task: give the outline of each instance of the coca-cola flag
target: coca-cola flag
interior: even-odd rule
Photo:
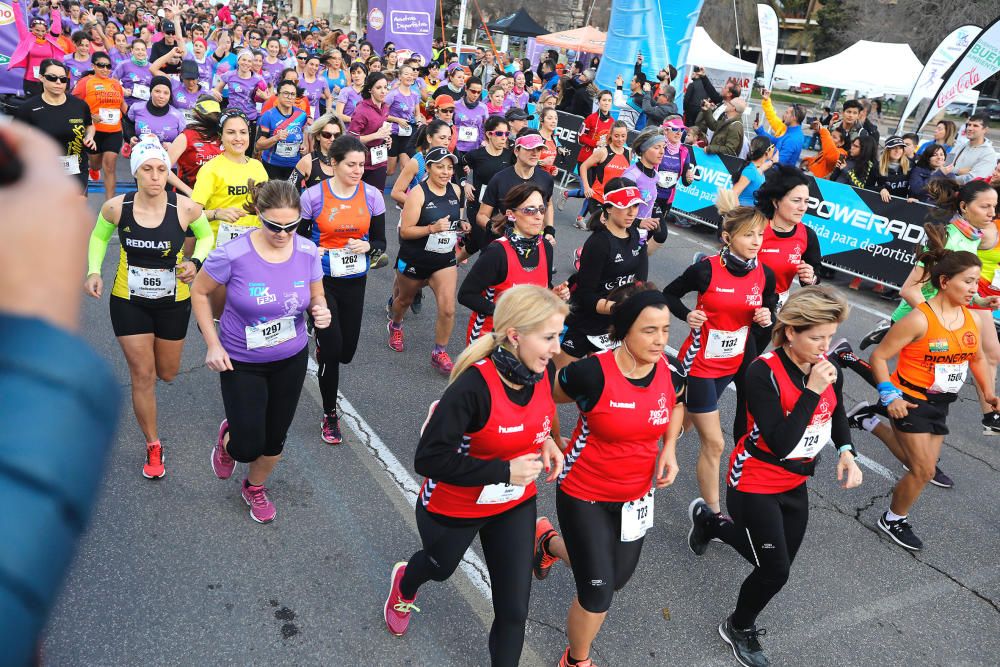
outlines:
[[[940,112],[964,92],[975,88],[998,71],[1000,71],[1000,16],[986,27],[957,60],[955,65],[933,99],[932,103],[917,127],[921,127],[932,117]]]

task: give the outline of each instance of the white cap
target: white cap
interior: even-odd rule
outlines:
[[[132,147],[130,161],[130,169],[133,176],[145,162],[151,159],[158,159],[162,161],[168,169],[171,167],[171,162],[168,154],[155,135],[143,135],[136,144]]]

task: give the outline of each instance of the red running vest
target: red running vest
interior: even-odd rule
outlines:
[[[696,354],[688,372],[690,376],[713,379],[735,374],[740,367],[755,310],[763,305],[763,295],[766,279],[764,271],[760,263],[744,277],[735,277],[722,264],[720,256],[716,255],[704,260],[712,263],[712,274],[710,283],[706,291],[698,296],[695,308],[704,311],[709,319],[701,326],[699,338],[695,341],[693,329],[679,350],[678,359],[685,360],[689,348],[694,345]]]
[[[730,457],[728,485],[738,490],[750,493],[770,494],[781,493],[796,488],[807,480],[807,476],[797,474],[775,465],[754,458],[745,448],[747,438],[755,437],[757,448],[773,453],[764,440],[756,434],[754,418],[748,409],[747,414],[748,433],[739,440]],[[759,358],[770,367],[780,397],[782,408],[786,416],[791,413],[802,393],[803,388],[795,384],[788,374],[779,356],[773,352],[768,352]],[[817,436],[832,419],[838,400],[832,383],[821,395],[809,425],[801,441],[810,438],[820,447],[828,443],[829,437],[816,440]],[[795,460],[810,460],[816,457],[796,457]]]
[[[504,249],[507,263],[507,275],[499,284],[489,287],[482,295],[495,304],[503,293],[515,286],[523,284],[532,284],[544,288],[548,288],[549,278],[548,260],[541,235],[536,246],[539,254],[539,265],[533,269],[527,271],[522,265],[518,257],[517,252],[512,246],[508,238],[504,237],[494,240]],[[484,335],[493,331],[493,316],[474,312],[470,316],[467,331],[466,345]]]
[[[561,490],[580,501],[626,502],[638,499],[649,492],[653,482],[659,439],[666,433],[676,400],[670,369],[665,359],[661,357],[657,363],[654,377],[649,387],[637,387],[626,379],[616,364],[613,349],[597,354],[604,377],[604,389],[598,402],[592,410],[581,414],[566,452],[565,465],[559,479]]]
[[[780,295],[785,295],[796,276],[798,266],[802,260],[802,256],[806,249],[808,241],[806,226],[800,223],[796,227],[793,234],[788,237],[781,237],[777,236],[769,223],[764,230],[763,241],[758,256],[758,261],[767,266],[774,272],[776,280],[776,292]],[[787,295],[781,298],[782,304]]]
[[[483,377],[490,391],[491,413],[484,427],[479,431],[464,435],[459,450],[466,455],[485,460],[498,459],[509,461],[520,456],[539,451],[546,438],[550,436],[552,417],[555,411],[555,405],[550,391],[547,371],[536,384],[528,405],[522,407],[512,402],[508,396],[503,382],[492,361],[487,358],[472,365]],[[523,495],[506,503],[490,504],[477,504],[484,486],[466,487],[439,482],[426,478],[421,488],[420,501],[428,511],[455,518],[480,518],[498,515],[536,495],[536,486],[534,482],[525,487]]]

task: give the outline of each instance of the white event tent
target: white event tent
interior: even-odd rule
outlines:
[[[785,78],[794,84],[808,83],[826,87],[858,91],[870,96],[893,95],[909,96],[914,82],[920,74],[923,66],[907,44],[884,43],[861,40],[836,55],[815,62],[789,65],[776,65],[775,77]]]
[[[705,68],[746,75],[752,78],[757,68],[756,62],[748,62],[728,53],[716,44],[701,26],[697,26],[692,37],[687,57],[687,65],[692,66],[697,65]]]

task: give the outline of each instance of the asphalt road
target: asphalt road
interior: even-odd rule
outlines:
[[[392,271],[379,269],[369,276],[361,344],[355,362],[341,373],[346,443],[329,447],[319,439],[320,407],[315,379],[309,376],[282,460],[269,484],[278,514],[272,525],[254,524],[238,492],[239,472],[226,482],[213,477],[208,458],[223,411],[216,374],[204,366],[205,346],[192,320],[179,376],[157,389],[168,476],[154,483],[141,477],[143,441],[127,403],[100,501],[44,640],[46,665],[487,665],[486,635],[492,618],[481,567],[475,553],[446,583],[425,585],[407,636],[390,637],[381,621],[390,567],[420,547],[413,518],[413,453],[428,404],[439,396],[446,383],[429,365],[435,307],[428,297],[422,313],[406,320],[406,352],[394,353],[386,345],[384,303],[391,289]],[[957,481],[954,490],[928,488],[910,517],[926,548],[916,556],[886,541],[874,525],[902,468],[870,434],[855,432],[857,448],[867,457],[864,485],[850,492],[837,487],[831,453],[810,484],[810,526],[787,585],[758,620],[769,631],[762,644],[774,665],[995,665],[1000,654],[1000,531],[990,509],[1000,505],[1000,439],[981,436],[975,392],[970,385],[953,407],[941,467]],[[679,441],[680,474],[674,486],[656,494],[655,522],[633,581],[618,595],[593,651],[598,665],[734,665],[715,628],[731,609],[749,565],[725,545],[713,545],[701,559],[688,552],[686,506],[698,492],[693,472],[699,442],[692,432]],[[565,613],[574,593],[571,572],[560,564],[545,582],[535,582],[522,665],[555,665],[565,645]],[[672,231],[667,244],[651,260],[651,280],[662,286],[689,265],[693,253],[711,246],[710,230]],[[109,324],[107,298],[85,303],[83,335],[113,364],[127,396],[129,374]],[[855,309],[840,333],[855,342],[893,306],[869,293],[850,293]],[[558,215],[557,280],[570,275],[572,252],[586,237],[571,227],[571,207]],[[874,400],[873,391],[849,372],[845,392],[851,401]],[[450,352],[460,352],[468,312],[460,306]],[[538,513],[555,516],[553,489],[542,485]],[[676,349],[688,328],[675,319],[669,342]],[[736,395],[726,392],[722,423],[731,423]],[[568,433],[576,415],[563,407],[563,431]],[[103,269],[109,278],[118,255],[113,247]],[[398,212],[391,210],[387,227],[392,230]]]

